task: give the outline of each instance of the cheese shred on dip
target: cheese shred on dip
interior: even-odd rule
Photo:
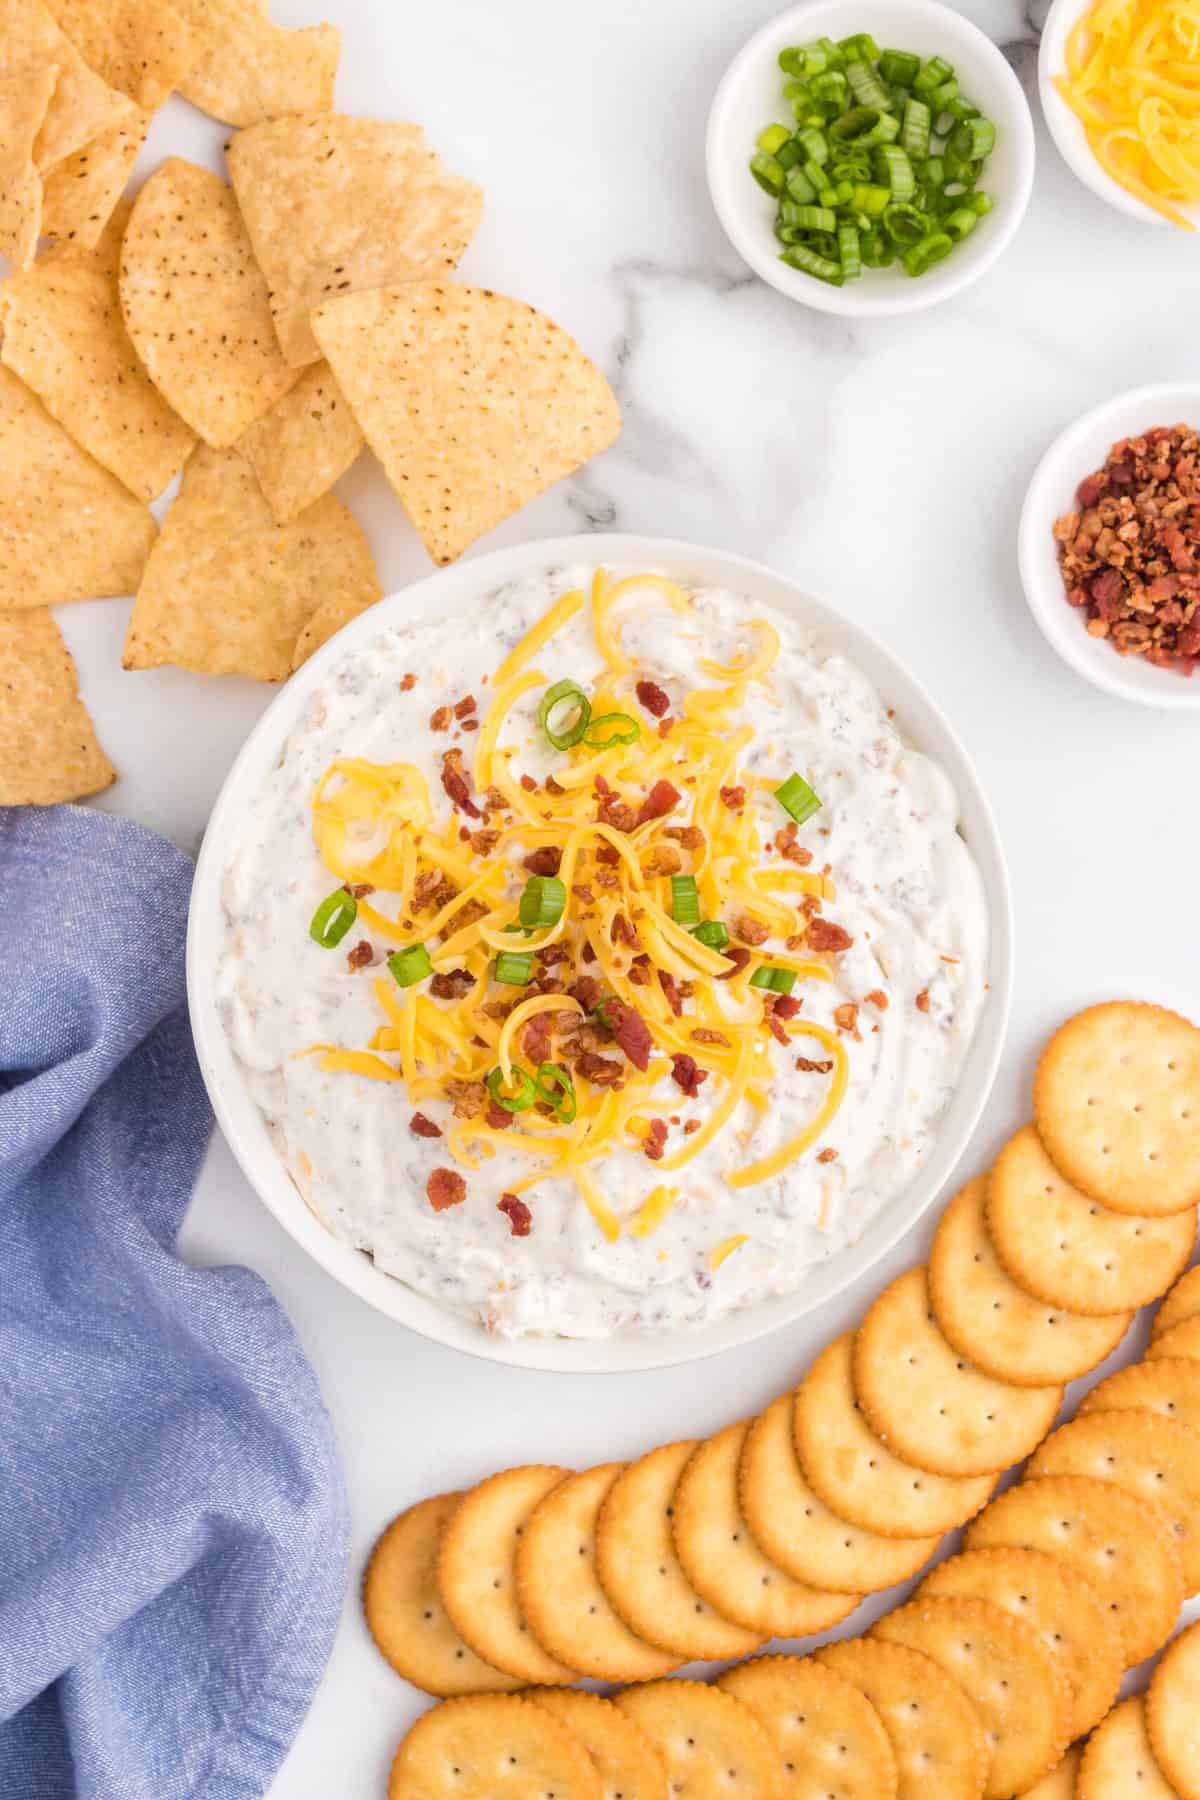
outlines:
[[[390,629],[334,665],[253,806],[222,888],[228,934],[217,977],[226,1032],[292,1180],[325,1226],[397,1279],[498,1333],[589,1337],[690,1327],[803,1285],[806,1270],[856,1239],[918,1172],[964,1062],[984,999],[989,931],[981,877],[957,828],[957,800],[943,771],[904,742],[866,677],[780,614],[726,591],[684,589],[662,576],[573,569],[507,586],[469,626],[455,617]]]

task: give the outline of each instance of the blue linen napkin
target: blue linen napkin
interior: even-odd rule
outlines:
[[[331,1647],[346,1572],[347,1516],[332,1429],[298,1340],[263,1282],[245,1269],[193,1270],[172,1249],[212,1125],[186,1022],[183,949],[192,864],[166,842],[137,826],[85,808],[0,810],[0,1795],[10,1800],[249,1800],[265,1792],[308,1706]]]

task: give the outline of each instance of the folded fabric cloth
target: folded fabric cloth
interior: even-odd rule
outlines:
[[[298,1340],[263,1282],[244,1269],[194,1270],[172,1253],[211,1125],[192,1048],[184,1000],[184,938],[192,864],[158,836],[92,809],[0,810],[0,1795],[10,1800],[243,1800],[264,1794],[307,1708],[331,1647],[345,1577],[347,1518],[332,1429]]]

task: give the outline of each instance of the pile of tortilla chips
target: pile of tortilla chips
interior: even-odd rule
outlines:
[[[136,594],[122,661],[130,671],[164,665],[279,682],[382,592],[371,551],[356,521],[330,491],[366,446],[375,454],[433,559],[440,564],[610,443],[621,424],[609,384],[569,336],[533,308],[451,279],[478,226],[483,194],[444,165],[417,124],[353,118],[331,110],[341,34],[330,24],[290,31],[271,22],[265,0],[0,0],[0,254],[13,270],[0,285],[0,805],[56,802],[94,793],[116,779],[79,694],[75,666],[48,607],[67,600]],[[230,181],[174,156],[159,165],[133,198],[124,192],[154,113],[174,91],[237,131],[226,148]],[[160,532],[149,506],[179,476]]]

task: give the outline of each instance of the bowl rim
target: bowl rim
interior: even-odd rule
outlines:
[[[323,646],[276,696],[246,740],[221,787],[199,852],[186,941],[188,996],[197,1055],[218,1123],[247,1182],[288,1234],[326,1273],[390,1318],[439,1344],[494,1362],[561,1373],[627,1373],[691,1362],[754,1341],[805,1316],[867,1273],[918,1220],[948,1184],[988,1100],[1005,1043],[1012,989],[1013,919],[1008,873],[995,819],[960,738],[926,690],[873,634],[765,565],[732,553],[656,536],[617,533],[573,535],[529,542],[465,560],[387,596]],[[644,1335],[629,1333],[601,1340],[495,1336],[375,1268],[367,1256],[336,1239],[306,1207],[280,1160],[241,1075],[219,1019],[212,972],[223,931],[221,885],[228,854],[254,797],[312,691],[341,659],[392,623],[471,607],[515,577],[583,561],[627,569],[659,567],[695,583],[733,585],[754,601],[779,604],[856,662],[886,693],[907,733],[909,719],[920,721],[914,741],[943,763],[959,797],[960,823],[982,872],[989,911],[989,989],[962,1076],[941,1119],[926,1165],[850,1245],[813,1269],[813,1278],[796,1291],[732,1312],[697,1330]]]
[[[1200,678],[1185,679],[1168,669],[1157,669],[1138,658],[1121,657],[1103,640],[1091,638],[1066,600],[1053,546],[1052,528],[1056,517],[1072,507],[1076,487],[1084,475],[1104,457],[1113,443],[1156,425],[1176,423],[1176,408],[1192,406],[1200,430],[1200,381],[1157,382],[1124,391],[1090,408],[1061,430],[1040,457],[1026,492],[1018,527],[1018,562],[1025,599],[1046,641],[1075,673],[1110,695],[1157,710],[1186,712],[1200,708]]]
[[[763,24],[731,59],[717,85],[708,115],[705,155],[707,183],[714,210],[733,248],[758,276],[791,299],[826,313],[855,318],[897,317],[927,309],[964,291],[988,271],[1011,242],[1024,219],[1033,190],[1036,143],[1031,111],[1020,82],[998,46],[967,17],[936,0],[832,0],[803,0]],[[755,234],[744,227],[748,212],[725,179],[731,152],[726,142],[726,122],[740,88],[766,53],[774,63],[778,40],[800,32],[806,19],[842,12],[859,29],[883,29],[874,22],[881,18],[933,20],[963,54],[976,55],[992,69],[1008,102],[1004,128],[1013,135],[1016,158],[1016,183],[992,211],[989,230],[976,253],[947,260],[928,277],[893,286],[863,280],[839,289],[803,276],[760,250]],[[737,168],[744,173],[745,150],[738,152]],[[747,176],[746,204],[754,200]]]

